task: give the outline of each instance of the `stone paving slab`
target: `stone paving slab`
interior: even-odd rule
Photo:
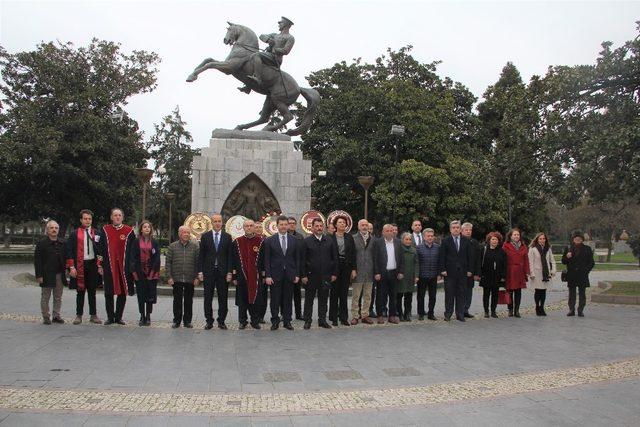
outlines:
[[[317,393],[221,394],[151,393],[81,390],[58,390],[35,388],[0,388],[0,409],[11,410],[64,411],[98,413],[151,413],[224,415],[229,414],[274,414],[334,413],[338,411],[384,409],[493,398],[512,395],[560,389],[608,381],[615,381],[640,376],[640,357],[603,364],[542,372],[506,376],[454,383],[443,383],[420,387],[323,392]]]

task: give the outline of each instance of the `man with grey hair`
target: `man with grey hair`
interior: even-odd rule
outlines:
[[[43,324],[49,325],[53,322],[62,324],[64,322],[60,314],[63,285],[66,285],[66,279],[65,272],[66,268],[65,255],[65,242],[59,238],[59,226],[57,222],[53,220],[49,220],[45,225],[46,237],[36,244],[34,256],[34,263],[36,280],[41,288],[41,310],[43,318]],[[53,292],[53,319],[50,318],[49,307],[49,302]]]
[[[384,302],[386,302],[383,296],[386,290],[389,299],[388,316],[389,323],[395,324],[399,323],[399,319],[397,315],[396,296],[397,281],[403,279],[404,275],[404,257],[401,241],[395,237],[396,230],[391,223],[383,225],[383,237],[375,241],[373,253],[373,265],[374,279],[377,283],[376,308],[378,324],[384,324],[383,311]]]
[[[373,237],[369,230],[369,222],[365,219],[358,220],[358,231],[354,236],[354,240],[356,252],[356,277],[352,284],[351,316],[352,314],[351,325],[357,325],[360,318],[364,324],[374,324],[370,317],[369,309],[371,302],[373,275]]]
[[[470,241],[471,246],[472,258],[473,259],[472,270],[473,276],[467,278],[467,285],[465,291],[465,299],[464,314],[465,318],[473,318],[474,316],[468,312],[471,305],[475,280],[480,280],[480,268],[479,263],[481,247],[478,241],[472,238],[473,223],[466,222],[461,225],[461,235]]]
[[[470,242],[467,239],[461,236],[461,222],[456,220],[450,223],[450,235],[444,239],[440,248],[439,257],[439,267],[440,275],[445,278],[445,320],[449,321],[453,313],[455,304],[456,319],[462,322],[465,321],[464,311],[465,301],[465,290],[467,281],[467,277],[472,277],[473,261]]]
[[[197,272],[197,265],[199,249],[198,243],[192,239],[189,227],[184,225],[179,227],[178,234],[179,239],[169,245],[166,255],[165,264],[165,268],[167,279],[167,285],[172,286],[173,296],[173,328],[179,328],[182,321],[185,328],[192,328],[192,320],[194,288],[198,283]]]

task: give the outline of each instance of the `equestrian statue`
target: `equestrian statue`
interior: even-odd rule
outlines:
[[[200,73],[208,69],[216,69],[226,74],[231,74],[245,85],[238,90],[248,94],[252,91],[266,96],[259,118],[252,122],[239,125],[234,129],[241,130],[269,122],[270,116],[277,110],[283,118],[263,127],[265,131],[278,131],[294,118],[289,109],[301,93],[307,103],[307,108],[298,127],[285,132],[289,136],[300,135],[309,129],[320,100],[320,94],[313,88],[301,88],[291,76],[280,68],[284,56],[290,52],[296,40],[289,32],[293,22],[283,16],[278,23],[280,33],[264,34],[259,38],[269,46],[262,52],[259,48],[258,37],[250,28],[229,22],[229,26],[223,40],[225,44],[233,46],[225,61],[218,61],[208,58],[198,65],[188,77],[187,82],[194,82]]]

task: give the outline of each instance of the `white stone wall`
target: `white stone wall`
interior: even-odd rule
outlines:
[[[253,172],[269,187],[275,196],[284,214],[293,216],[299,219],[304,212],[310,209],[311,187],[311,161],[303,159],[301,152],[295,151],[291,141],[282,141],[211,138],[209,147],[202,149],[201,156],[194,157],[192,168],[192,212],[205,212],[210,214],[220,211],[228,195],[242,179]]]

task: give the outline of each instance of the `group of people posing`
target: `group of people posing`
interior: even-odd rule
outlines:
[[[271,329],[285,328],[293,331],[292,318],[304,320],[304,329],[311,328],[316,298],[318,327],[326,328],[341,325],[397,323],[411,321],[413,295],[417,289],[417,319],[437,320],[434,312],[438,282],[444,281],[445,306],[444,320],[450,321],[453,316],[459,321],[474,317],[469,311],[476,281],[483,289],[484,317],[495,317],[499,294],[508,305],[509,316],[520,318],[521,291],[529,284],[533,288],[537,316],[545,316],[546,293],[556,272],[556,263],[546,233],[538,233],[527,246],[519,229],[510,229],[505,238],[497,231],[490,232],[482,245],[472,237],[473,224],[451,221],[448,235],[438,245],[433,228],[422,229],[421,221],[414,221],[409,232],[399,234],[395,224],[384,224],[381,237],[373,236],[373,224],[364,219],[358,221],[356,234],[347,233],[347,217],[337,216],[327,230],[321,218],[312,221],[312,234],[306,237],[296,232],[297,220],[292,217],[277,217],[277,233],[266,238],[252,219],[243,223],[244,234],[234,240],[223,229],[223,216],[214,213],[211,230],[202,234],[199,242],[192,239],[188,227],[179,227],[179,239],[168,246],[165,262],[166,283],[173,288],[173,327],[192,328],[194,287],[203,284],[205,329],[226,328],[229,286],[234,285],[240,329],[261,329],[269,307]],[[47,236],[36,245],[34,261],[37,282],[42,286],[41,303],[43,323],[65,323],[60,314],[63,285],[77,290],[75,325],[82,322],[86,293],[91,323],[102,323],[96,313],[96,288],[103,283],[107,318],[103,324],[124,324],[123,315],[127,296],[137,295],[141,326],[150,325],[153,306],[157,300],[157,284],[160,276],[161,255],[152,224],[145,220],[140,224],[137,236],[132,227],[124,224],[123,209],[113,208],[110,223],[98,229],[92,227],[93,213],[87,209],[80,212],[80,226],[72,232],[66,242],[58,236],[59,226],[53,219],[46,224]],[[583,243],[584,236],[577,230],[561,256],[567,270],[561,274],[569,287],[568,316],[574,316],[578,297],[577,315],[583,317],[590,272],[594,265],[592,249]],[[213,313],[214,293],[218,302],[217,318]],[[53,317],[49,312],[49,301],[53,293]],[[352,291],[350,307],[348,300],[349,287]],[[305,290],[303,306],[301,289]]]

